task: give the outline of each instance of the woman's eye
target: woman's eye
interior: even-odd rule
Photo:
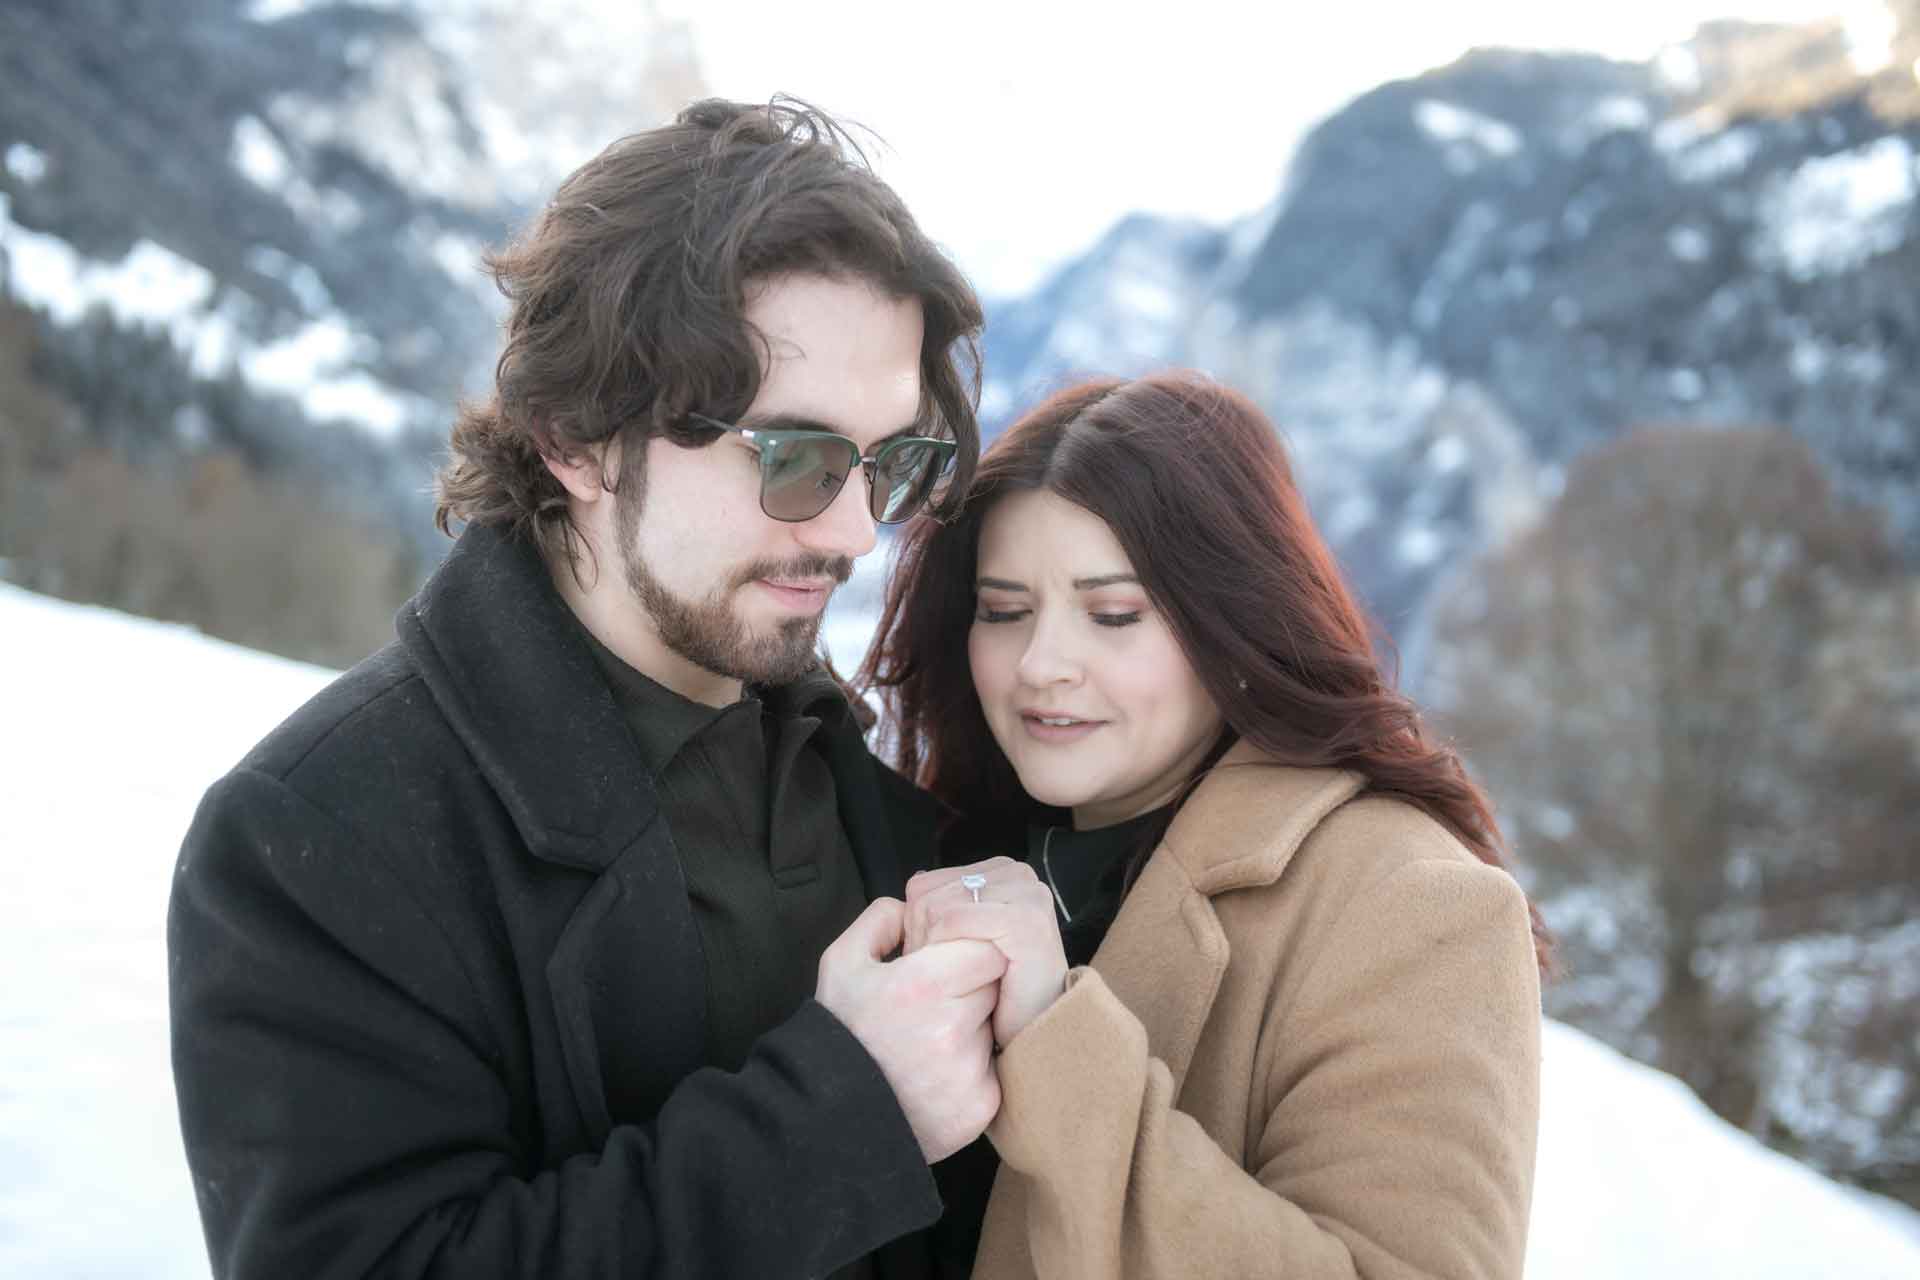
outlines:
[[[1119,613],[1095,613],[1091,615],[1093,620],[1097,625],[1109,627],[1123,627],[1139,622],[1142,616],[1140,611]]]
[[[1025,616],[1028,611],[1016,609],[1004,610],[997,610],[983,606],[976,612],[976,621],[984,623],[1002,623],[1015,621]]]

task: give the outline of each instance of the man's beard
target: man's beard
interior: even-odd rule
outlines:
[[[826,577],[843,584],[852,573],[850,557],[804,556],[788,561],[760,560],[743,567],[703,599],[690,600],[675,594],[633,553],[638,517],[622,508],[617,523],[627,585],[647,611],[662,643],[672,652],[703,669],[723,677],[769,686],[790,682],[817,666],[816,646],[823,613],[786,619],[770,634],[755,635],[746,628],[732,608],[736,594],[762,578],[807,579]]]

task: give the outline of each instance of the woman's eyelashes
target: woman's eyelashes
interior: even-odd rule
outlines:
[[[977,609],[975,620],[980,623],[993,624],[1016,622],[1030,615],[1031,609],[1019,607],[996,608],[982,603]],[[1138,623],[1143,616],[1141,610],[1136,609],[1128,611],[1101,610],[1089,610],[1088,617],[1094,624],[1105,627],[1123,627]]]

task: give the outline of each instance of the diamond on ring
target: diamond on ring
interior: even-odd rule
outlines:
[[[987,878],[980,874],[967,874],[960,877],[959,883],[970,892],[975,903],[980,901],[980,890],[986,886]]]

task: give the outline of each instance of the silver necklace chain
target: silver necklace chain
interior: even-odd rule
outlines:
[[[1051,873],[1049,857],[1051,839],[1056,829],[1049,826],[1043,838],[1042,855],[1043,872],[1064,922],[1071,923],[1072,917]]]

